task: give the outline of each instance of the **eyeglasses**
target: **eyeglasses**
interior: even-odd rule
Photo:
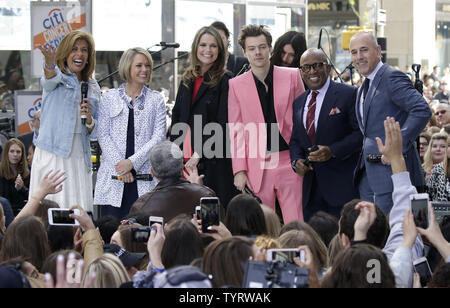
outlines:
[[[444,110],[440,110],[440,111],[435,112],[435,116],[443,115],[448,111]]]
[[[318,62],[311,65],[307,64],[300,66],[300,69],[304,72],[306,73],[310,71],[312,67],[314,70],[321,69],[322,69],[324,65],[329,64],[325,62]]]
[[[427,147],[429,144],[425,142],[426,143],[420,143],[420,146]]]

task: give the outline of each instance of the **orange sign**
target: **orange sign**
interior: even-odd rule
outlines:
[[[71,32],[85,27],[86,25],[86,15],[85,13],[80,16],[73,19],[68,22],[62,22],[34,36],[33,43],[33,49],[35,49],[41,45],[46,45],[51,43],[53,46],[57,46],[64,36]]]

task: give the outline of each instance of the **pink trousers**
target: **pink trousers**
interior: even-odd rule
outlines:
[[[255,194],[262,200],[264,204],[275,210],[275,199],[277,198],[279,202],[285,224],[295,220],[299,220],[303,221],[302,200],[302,192],[303,178],[293,171],[291,164],[289,151],[277,152],[279,153],[270,154],[271,158],[267,160],[266,167],[263,174],[263,178],[260,191]]]

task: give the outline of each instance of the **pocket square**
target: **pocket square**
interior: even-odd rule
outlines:
[[[341,114],[341,110],[337,107],[335,108],[333,108],[330,113],[329,116],[333,116],[339,114]]]

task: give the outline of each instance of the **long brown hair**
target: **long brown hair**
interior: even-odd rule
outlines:
[[[44,226],[39,218],[29,215],[17,219],[7,228],[5,236],[2,242],[2,248],[0,252],[0,262],[7,261],[18,257],[22,257],[34,265],[39,270],[40,270],[45,260],[51,253],[50,247],[48,242],[47,233]]]
[[[66,62],[68,57],[72,51],[73,47],[78,40],[83,40],[87,42],[88,46],[88,52],[89,54],[86,66],[84,68],[81,72],[81,80],[87,82],[88,82],[92,75],[94,71],[96,63],[95,49],[95,45],[93,37],[88,33],[80,30],[76,30],[68,34],[63,38],[58,47],[56,52],[55,59],[57,65],[63,74],[64,72],[67,76],[68,72],[66,69]]]
[[[216,287],[230,286],[241,287],[244,277],[244,273],[243,266],[248,259],[253,256],[253,241],[244,237],[234,236],[234,237],[217,240],[211,243],[206,249],[203,256],[203,272],[208,275],[212,275]]]
[[[216,40],[219,49],[218,56],[212,67],[208,70],[207,74],[208,74],[211,80],[207,83],[211,88],[217,85],[225,73],[226,51],[222,39],[220,35],[214,27],[208,26],[210,27],[202,27],[197,33],[192,44],[190,56],[190,64],[189,66],[183,75],[183,84],[188,88],[193,81],[200,76],[200,69],[201,65],[200,61],[197,57],[197,53],[200,40],[204,34],[209,34],[213,36]]]
[[[7,141],[5,145],[4,149],[2,153],[2,159],[0,165],[0,177],[5,179],[9,181],[17,179],[18,174],[22,174],[21,175],[23,179],[27,179],[30,174],[28,164],[26,157],[25,148],[24,144],[18,139],[12,138]],[[22,152],[21,157],[16,170],[13,170],[10,164],[8,155],[10,148],[14,144],[19,146]]]

